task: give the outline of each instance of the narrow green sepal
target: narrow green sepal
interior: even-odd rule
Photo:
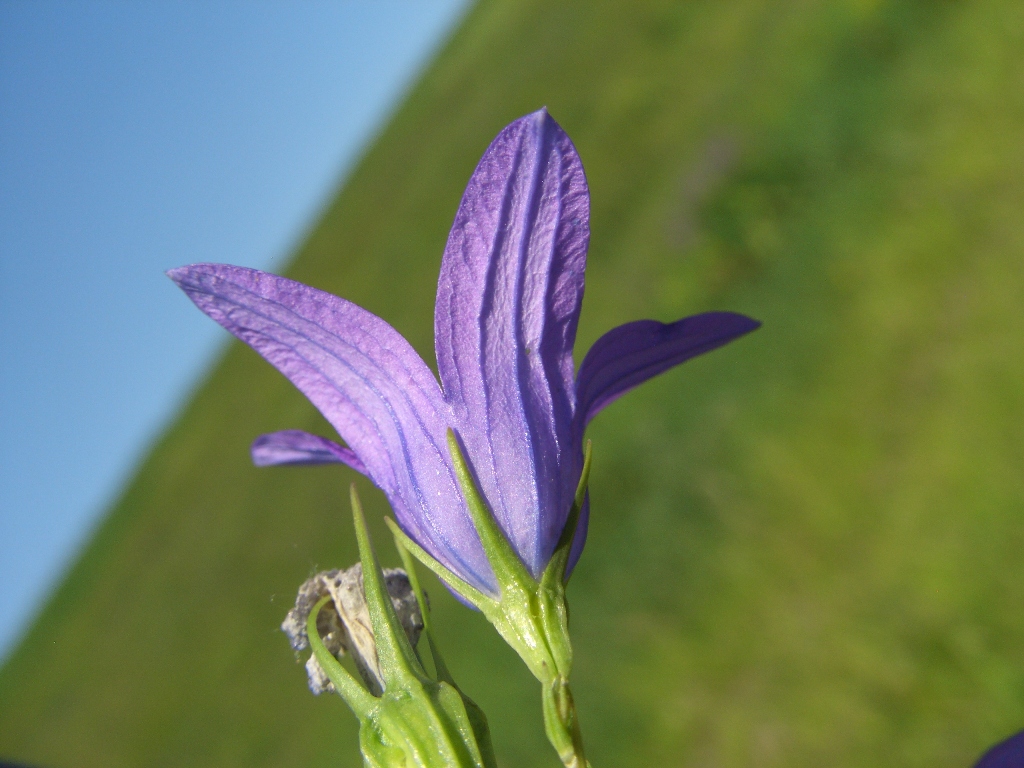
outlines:
[[[552,583],[542,583],[531,575],[508,541],[478,489],[455,432],[448,430],[448,441],[453,465],[462,494],[500,589],[499,597],[474,603],[510,645],[516,650],[535,676],[544,684],[557,675],[568,675],[571,666],[572,656],[563,583],[558,578]],[[416,549],[411,551],[419,557]]]
[[[454,686],[456,685],[441,655],[432,631],[432,622],[425,595],[421,589],[412,556],[397,534],[394,538],[396,548],[399,554],[408,577],[419,607],[427,640],[435,670],[435,679],[446,682]]]
[[[478,609],[483,610],[483,604],[494,602],[494,600],[479,590],[473,587],[452,572],[427,552],[401,529],[395,521],[390,518],[385,517],[385,521],[395,538],[425,566],[450,587],[461,595]]]
[[[408,637],[402,628],[385,585],[383,573],[370,542],[362,507],[354,483],[349,488],[360,558],[363,565],[363,581],[366,600],[377,650],[378,661],[386,690],[394,682],[401,684],[411,677],[426,678],[426,673]]]
[[[532,579],[528,570],[513,548],[498,524],[477,486],[456,434],[449,428],[447,435],[449,449],[456,475],[465,501],[486,556],[498,583],[503,585],[512,581],[517,582]]]
[[[330,596],[326,596],[319,600],[309,614],[306,627],[308,641],[314,656],[340,695],[360,720],[368,716],[377,701],[340,663],[323,644],[317,628],[317,621],[321,608],[330,600]]]

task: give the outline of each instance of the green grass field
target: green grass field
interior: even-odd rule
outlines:
[[[441,251],[465,182],[490,139],[509,121],[545,104],[577,143],[592,189],[592,243],[577,359],[605,329],[640,316],[667,320],[712,308],[745,312],[765,322],[759,332],[667,374],[613,405],[594,424],[593,513],[588,547],[570,585],[575,650],[574,689],[593,766],[850,766],[964,767],[991,744],[1024,725],[1024,5],[1013,0],[591,2],[487,0],[468,16],[297,251],[288,275],[358,302],[388,320],[432,360],[432,309]],[[29,634],[0,671],[0,757],[48,768],[219,766],[359,766],[355,721],[338,698],[313,698],[278,626],[300,582],[317,568],[347,565],[357,559],[345,489],[355,474],[341,468],[254,469],[247,448],[259,432],[294,427],[332,433],[298,391],[252,352],[235,343],[143,464]],[[487,624],[429,580],[443,647],[458,681],[488,713],[502,767],[559,765],[542,732],[537,684]],[[397,563],[381,520],[387,509],[381,494],[360,480],[379,551],[387,564]]]

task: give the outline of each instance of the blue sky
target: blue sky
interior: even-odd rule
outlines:
[[[185,300],[162,271],[188,262],[219,261],[279,271],[322,205],[467,7],[467,0],[422,0],[320,3],[0,2],[0,429],[0,658],[8,651],[142,456],[226,341],[226,335]]]

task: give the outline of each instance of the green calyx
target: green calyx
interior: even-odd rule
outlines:
[[[409,537],[390,519],[386,520],[397,540],[440,578],[482,612],[510,646],[516,650],[539,681],[546,684],[558,677],[568,677],[572,662],[572,650],[568,632],[568,614],[565,595],[565,577],[571,548],[587,488],[591,456],[591,443],[587,443],[582,472],[569,516],[551,559],[538,581],[531,575],[506,538],[477,487],[455,434],[449,429],[448,442],[456,475],[473,522],[500,589],[500,595],[494,598],[471,586],[440,563]]]
[[[539,580],[531,575],[508,541],[478,489],[456,435],[449,429],[448,441],[456,476],[482,545],[499,586],[500,594],[496,597],[483,593],[453,573],[410,538],[390,519],[386,519],[397,541],[441,579],[480,610],[508,644],[515,649],[542,685],[542,703],[547,736],[565,765],[571,768],[585,768],[590,765],[585,759],[578,721],[568,681],[572,663],[572,649],[569,636],[565,583],[568,560],[586,493],[591,463],[591,445],[588,440],[584,454],[584,463],[571,510],[553,554]]]
[[[406,768],[411,765],[426,768],[497,768],[486,719],[479,707],[461,693],[440,657],[429,624],[429,614],[408,553],[399,547],[423,617],[436,673],[433,677],[429,675],[399,621],[386,588],[382,571],[371,546],[361,506],[353,484],[351,494],[356,531],[363,571],[364,591],[371,622],[384,689],[381,697],[375,697],[345,669],[324,645],[317,631],[317,616],[329,597],[319,600],[307,619],[307,634],[314,655],[339,693],[360,720],[360,745],[366,765],[372,768]]]

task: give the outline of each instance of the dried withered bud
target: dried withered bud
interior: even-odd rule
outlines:
[[[383,690],[383,682],[378,663],[377,652],[365,598],[361,563],[346,570],[333,570],[321,572],[304,582],[299,589],[294,609],[290,610],[281,626],[295,651],[302,651],[309,647],[305,626],[312,608],[323,597],[330,596],[331,600],[321,609],[317,618],[317,627],[325,647],[337,658],[350,654],[363,681],[374,696],[380,696]],[[384,569],[385,584],[402,627],[415,648],[423,627],[423,620],[407,575],[403,569]],[[334,691],[334,687],[316,659],[312,655],[306,664],[310,690],[315,694]]]

